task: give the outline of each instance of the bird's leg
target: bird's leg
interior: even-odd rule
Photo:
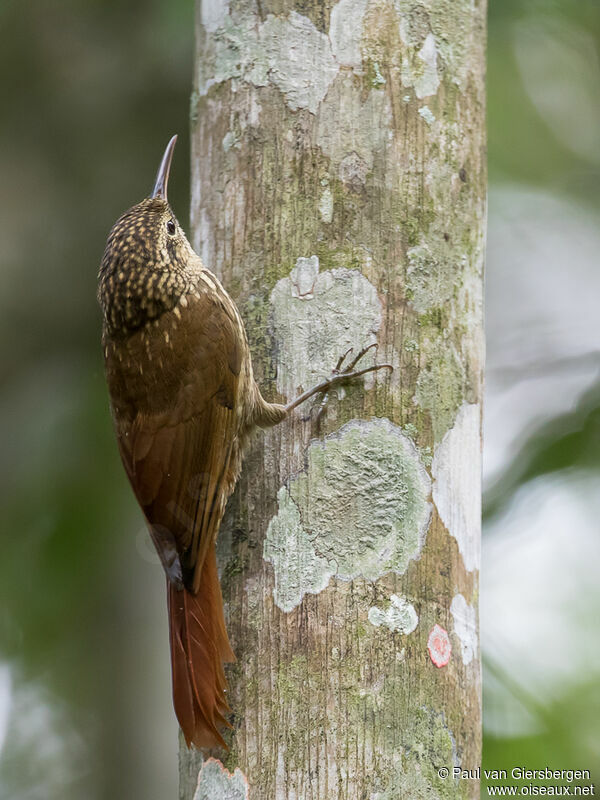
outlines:
[[[328,402],[329,396],[329,391],[327,390],[323,392],[316,417],[316,422],[319,427],[320,421]],[[336,365],[332,372],[334,374],[338,374],[346,357],[352,352],[353,348],[352,347],[340,356]]]
[[[328,394],[332,388],[348,383],[362,375],[382,369],[394,370],[391,364],[378,364],[358,370],[354,369],[368,351],[376,347],[376,342],[362,349],[348,365],[344,367],[344,362],[351,352],[353,348],[351,348],[340,357],[330,377],[303,393],[285,406],[286,413],[288,413],[299,405],[307,400],[315,394]],[[321,413],[325,404],[321,404]]]
[[[322,397],[321,402],[320,400],[318,411],[316,417],[316,422],[317,426],[319,426],[323,414],[327,405],[329,397],[329,392],[325,392]]]

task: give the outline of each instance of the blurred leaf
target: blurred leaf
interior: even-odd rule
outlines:
[[[489,519],[498,514],[510,501],[520,486],[542,475],[572,468],[595,470],[600,470],[600,380],[581,397],[572,411],[550,420],[535,430],[522,445],[516,455],[506,467],[501,477],[489,488],[484,497],[484,519]]]

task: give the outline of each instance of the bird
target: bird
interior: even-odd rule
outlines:
[[[177,135],[172,137],[165,149],[151,194],[122,214],[110,230],[98,275],[98,299],[102,313],[102,345],[111,411],[120,457],[166,575],[174,710],[187,745],[198,748],[227,747],[222,731],[229,725],[224,664],[236,660],[228,639],[218,573],[215,543],[227,501],[240,475],[243,454],[251,432],[280,423],[299,405],[317,393],[324,396],[334,387],[390,365],[382,364],[356,369],[371,344],[350,360],[352,349],[342,355],[329,377],[286,404],[266,402],[254,378],[251,355],[244,324],[237,307],[220,282],[193,249],[168,202],[167,187]]]

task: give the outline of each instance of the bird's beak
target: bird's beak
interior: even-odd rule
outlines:
[[[167,200],[167,187],[171,163],[174,149],[177,139],[177,135],[174,135],[170,140],[166,148],[160,165],[157,174],[153,190],[149,197]]]

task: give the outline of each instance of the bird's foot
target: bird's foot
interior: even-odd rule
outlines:
[[[377,348],[377,342],[362,348],[354,358],[344,367],[344,363],[348,357],[352,354],[354,348],[349,348],[339,359],[335,367],[329,380],[329,385],[328,389],[334,388],[334,386],[346,383],[365,374],[382,369],[388,369],[393,372],[393,366],[389,364],[377,364],[358,370],[354,369],[368,351]]]
[[[358,353],[349,363],[345,364],[346,360],[353,352],[353,347],[341,355],[330,377],[304,393],[286,406],[288,412],[311,397],[316,394],[323,394],[319,417],[327,401],[329,392],[334,388],[346,384],[363,375],[383,369],[394,370],[391,364],[377,364],[360,369],[355,369],[367,352],[378,346],[374,343],[361,349]]]

